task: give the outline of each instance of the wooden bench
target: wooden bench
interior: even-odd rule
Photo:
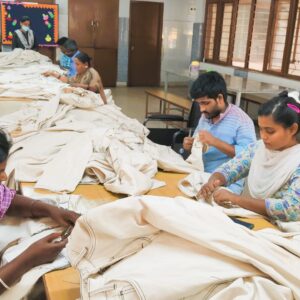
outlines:
[[[171,93],[167,93],[162,89],[147,89],[146,91],[145,89],[146,97],[146,111],[145,118],[147,118],[152,115],[157,114],[167,114],[171,111],[170,106],[175,106],[175,107],[180,109],[182,116],[183,117],[186,112],[189,112],[191,107],[192,101],[188,99]],[[149,112],[149,97],[157,98],[160,102],[160,108],[158,112]]]

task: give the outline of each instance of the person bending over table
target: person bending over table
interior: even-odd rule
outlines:
[[[59,51],[60,49],[59,58],[59,64],[62,69],[68,71],[71,67],[72,62],[72,58],[67,55],[64,53],[66,50],[64,46],[64,45],[68,40],[68,38],[66,37],[60,37],[56,42],[56,46],[57,44]]]
[[[16,258],[0,268],[0,295],[32,268],[43,264],[52,262],[66,245],[67,239],[58,242],[53,241],[62,235],[59,233],[53,233],[41,239],[30,246]],[[74,226],[76,221],[79,216],[77,213],[49,205],[37,200],[35,200],[19,195],[13,190],[6,187],[0,182],[0,219],[5,215],[23,218],[33,218],[50,217],[58,224],[64,227]],[[0,181],[4,181],[8,178],[5,172],[6,163],[10,147],[10,143],[5,133],[0,130]]]
[[[99,74],[95,69],[91,67],[91,59],[85,52],[81,52],[76,55],[74,59],[76,68],[76,75],[72,77],[62,76],[56,72],[45,72],[44,75],[49,76],[55,77],[63,82],[68,83],[74,87],[78,87],[95,92],[95,93],[99,93],[105,105],[107,102],[101,78]]]
[[[198,136],[201,142],[209,146],[208,150],[203,154],[204,172],[212,173],[218,167],[229,160],[244,149],[250,144],[256,141],[255,129],[253,122],[248,115],[237,106],[228,103],[227,98],[227,88],[224,78],[217,72],[211,71],[200,75],[193,84],[191,90],[191,96],[199,105],[201,116],[193,137],[186,137],[183,142],[183,148],[189,152],[192,147],[194,139]],[[244,185],[244,180],[236,182],[229,187],[232,191],[238,194],[242,192]]]
[[[209,199],[212,194],[216,202],[221,205],[235,204],[241,207],[269,217],[276,220],[287,221],[300,221],[300,108],[299,95],[295,99],[285,92],[265,103],[260,106],[258,113],[258,121],[260,132],[261,140],[251,145],[237,156],[214,171],[207,184],[203,185],[198,195],[205,199]],[[217,189],[221,186],[227,186],[247,176],[248,180],[248,184],[249,196],[237,195],[223,189]]]

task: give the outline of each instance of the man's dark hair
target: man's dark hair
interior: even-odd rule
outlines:
[[[22,23],[27,21],[31,21],[29,16],[22,16],[21,20],[19,21]]]
[[[75,52],[79,49],[78,48],[76,41],[72,39],[67,39],[63,45],[63,47],[67,50],[74,52]]]
[[[2,163],[7,160],[10,148],[11,148],[11,143],[6,133],[0,129],[0,163]]]
[[[211,98],[216,100],[219,94],[222,94],[225,102],[227,103],[227,90],[226,83],[224,79],[219,73],[214,71],[209,71],[211,72],[207,72],[200,75],[199,76],[193,84],[190,91],[191,97],[194,99],[205,97]]]
[[[59,38],[56,42],[57,45],[62,46],[63,46],[68,39],[67,37],[63,37]]]

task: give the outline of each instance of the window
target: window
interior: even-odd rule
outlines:
[[[248,67],[250,69],[259,71],[263,71],[264,59],[267,38],[268,26],[270,15],[271,0],[257,0],[254,9],[253,21],[252,34],[250,49],[250,53]]]
[[[207,0],[205,27],[204,59],[209,62],[228,65],[241,68],[292,77],[300,76],[300,0]]]
[[[267,69],[276,72],[281,72],[282,68],[283,60],[284,53],[288,27],[290,4],[290,0],[281,0],[274,2],[274,10],[272,20],[270,25],[272,29],[270,35],[271,39],[270,44],[271,46]]]
[[[230,38],[232,22],[233,8],[233,3],[224,3],[223,10],[222,26],[220,43],[219,60],[220,61],[225,63],[228,61],[229,57],[229,52]]]
[[[243,68],[245,67],[247,47],[248,38],[249,24],[251,13],[252,0],[242,0],[239,2],[236,28],[234,45],[233,60],[232,65],[235,66]]]
[[[288,71],[290,75],[296,76],[300,76],[300,14],[299,16],[300,10],[300,1],[299,1],[297,9],[296,22],[294,30],[293,40],[289,65],[289,69]]]
[[[217,3],[211,3],[207,5],[206,22],[206,26],[205,43],[206,47],[205,48],[205,56],[208,60],[212,60],[213,58],[214,43],[215,35],[216,24],[217,14]]]

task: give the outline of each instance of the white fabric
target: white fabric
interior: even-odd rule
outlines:
[[[94,108],[98,106],[103,105],[104,103],[99,94],[97,94],[81,88],[68,88],[66,89],[65,89],[61,96],[61,103],[64,104],[72,105],[76,107],[83,108]]]
[[[191,153],[187,159],[186,161],[195,166],[200,171],[204,171],[203,154],[203,149],[204,149],[203,145],[199,139],[199,138],[198,134],[194,139],[191,151]]]
[[[80,182],[85,175],[92,177],[93,182],[103,183],[106,189],[116,193],[135,195],[143,194],[156,187],[152,179],[159,168],[170,171],[188,173],[197,169],[197,167],[188,163],[178,154],[169,147],[157,145],[147,139],[148,129],[134,119],[129,118],[122,113],[118,107],[113,104],[98,106],[94,108],[84,109],[59,103],[62,94],[60,88],[48,102],[34,102],[18,112],[0,118],[0,127],[4,128],[15,136],[7,166],[8,175],[15,170],[15,179],[19,181],[37,182],[36,187],[47,189],[58,192],[72,192]],[[109,99],[113,103],[112,94],[107,94]]]
[[[265,199],[275,194],[291,177],[300,164],[300,144],[298,144],[282,151],[273,151],[267,149],[262,141],[260,141],[255,153],[253,160],[252,160],[248,178],[248,185],[249,191],[252,197]]]
[[[0,70],[4,70],[4,68],[10,68],[23,67],[27,65],[30,65],[34,63],[37,64],[41,64],[48,63],[51,61],[48,57],[41,54],[36,51],[32,50],[24,50],[20,48],[17,48],[10,52],[0,52]]]
[[[14,217],[6,217],[0,221],[0,234],[1,238],[0,243],[0,250],[4,248],[7,244],[18,239],[19,240],[18,244],[7,249],[3,256],[2,265],[11,261],[27,248],[31,244],[49,234],[56,231],[61,232],[62,230],[52,220],[45,218],[37,220],[31,219],[22,219]],[[20,281],[13,285],[10,290],[1,295],[1,299],[8,300],[12,299],[17,300],[22,298],[27,295],[38,280],[41,277],[46,273],[56,269],[66,268],[69,264],[64,249],[54,262],[49,264],[45,264],[37,267],[24,274]],[[91,209],[107,203],[109,202],[102,199],[92,200],[88,200],[78,195],[54,195],[56,194],[47,195],[47,199],[40,199],[40,193],[32,194],[32,198],[41,200],[44,202],[70,210],[75,211],[80,214],[85,214]]]
[[[0,225],[1,241],[0,249],[2,249],[10,242],[19,239],[18,244],[7,249],[2,258],[1,264],[2,266],[11,261],[22,253],[25,249],[36,241],[53,232],[61,230],[60,228],[52,229],[58,226],[48,219],[42,219],[38,221],[34,220],[19,219],[11,217],[7,217],[2,220]],[[27,295],[41,276],[50,271],[56,269],[66,268],[69,264],[64,250],[53,263],[47,264],[33,268],[22,276],[21,280],[14,285],[8,290],[1,295],[1,300],[20,299]]]
[[[179,181],[177,185],[181,192],[187,196],[192,198],[196,198],[200,202],[209,204],[213,206],[217,209],[223,212],[227,215],[230,216],[250,218],[261,218],[262,216],[254,212],[237,206],[229,205],[227,207],[219,206],[214,200],[212,195],[208,201],[201,199],[197,198],[197,195],[201,188],[203,184],[207,183],[208,180],[211,174],[203,172],[193,172],[186,177]],[[220,186],[220,190],[221,189],[229,190],[228,189]]]
[[[172,198],[144,196],[124,199],[96,208],[79,219],[70,237],[67,247],[67,253],[72,265],[78,269],[81,275],[81,299],[114,299],[118,296],[123,299],[199,299],[230,300],[234,297],[244,299],[300,299],[300,293],[298,273],[300,266],[299,251],[291,253],[293,246],[289,246],[289,252],[277,244],[283,243],[283,237],[277,239],[257,233],[235,224],[221,212],[209,206],[182,198]]]
[[[201,188],[208,180],[211,175],[210,173],[200,172],[193,172],[186,177],[179,181],[177,185],[181,192],[182,192],[189,197],[193,197],[192,198],[196,197]]]

